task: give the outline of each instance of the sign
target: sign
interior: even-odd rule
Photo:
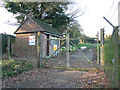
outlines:
[[[57,40],[50,40],[50,44],[53,45],[58,45],[59,41]],[[57,39],[57,37],[51,37],[51,39]]]
[[[35,45],[35,36],[29,36],[29,45]]]
[[[53,50],[57,50],[57,45],[53,45]]]

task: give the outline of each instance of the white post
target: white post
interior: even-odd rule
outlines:
[[[97,64],[99,64],[99,32],[97,32]]]
[[[69,68],[69,33],[67,33],[66,37],[67,35],[66,39],[66,43],[67,53],[67,68]]]

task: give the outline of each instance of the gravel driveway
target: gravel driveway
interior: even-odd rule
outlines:
[[[94,68],[92,64],[88,62],[88,58],[91,62],[92,61],[97,58],[94,58],[97,56],[95,55],[94,54],[92,49],[86,49],[84,50],[77,51],[75,52],[70,54],[70,58],[69,62],[70,64],[70,68]],[[45,66],[52,67],[66,67],[67,63],[67,61],[66,57],[62,55],[63,56],[57,56],[59,57],[52,58],[47,62]]]

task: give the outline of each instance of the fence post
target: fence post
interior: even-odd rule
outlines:
[[[10,37],[9,35],[7,39],[8,45],[8,53],[7,51],[8,55],[8,61],[10,58]]]
[[[66,37],[67,35],[66,39],[66,43],[67,53],[67,68],[69,68],[69,33],[67,33]]]
[[[0,43],[1,41],[0,46],[0,60],[2,60],[2,34],[0,34]]]
[[[42,47],[43,49],[42,43],[43,39],[42,41],[42,34],[40,32],[40,41],[39,39],[40,43],[40,46],[39,44],[40,47],[39,46],[40,55],[40,66],[41,68],[43,63],[42,60],[42,51],[43,53]]]
[[[39,50],[40,46],[40,32],[38,32],[37,35],[37,67],[40,67],[40,48]]]
[[[97,64],[99,64],[99,32],[97,32]]]
[[[100,42],[100,66],[103,67],[103,29],[101,29]]]
[[[118,88],[118,27],[115,27],[113,33],[114,31],[113,36],[113,44],[114,46],[113,45],[114,49],[114,57],[113,70],[113,88]]]
[[[85,43],[83,38],[83,45]]]

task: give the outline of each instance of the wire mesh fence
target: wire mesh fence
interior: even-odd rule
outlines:
[[[120,85],[120,77],[119,79],[120,75],[120,66],[119,68],[120,62],[120,54],[119,49],[120,51],[120,45],[118,37],[119,37],[118,34],[118,28],[116,28],[118,27],[114,28],[113,34],[105,39],[104,42],[103,57],[100,58],[103,58],[103,66],[104,70],[112,85],[112,87],[116,87],[120,86],[119,84],[118,86],[118,81]]]
[[[52,41],[56,41],[61,40],[61,44],[55,52],[51,54],[48,58],[44,58],[43,61],[44,62],[43,65],[45,67],[64,68],[83,68],[81,69],[86,68],[92,69],[94,68],[93,64],[94,63],[92,62],[97,60],[97,54],[96,56],[97,50],[98,49],[95,50],[96,47],[97,49],[97,42],[98,41],[94,41],[94,43],[91,43],[93,44],[87,42],[88,40],[88,38],[82,40],[83,41],[82,43],[80,42],[81,40],[82,39],[78,38],[64,38],[63,40],[59,39],[53,40],[55,39],[48,39],[46,40]],[[60,52],[58,56],[53,55],[58,51],[60,50]],[[79,42],[77,45],[75,42],[75,40],[78,40]],[[94,48],[95,49],[92,49],[90,48]]]

